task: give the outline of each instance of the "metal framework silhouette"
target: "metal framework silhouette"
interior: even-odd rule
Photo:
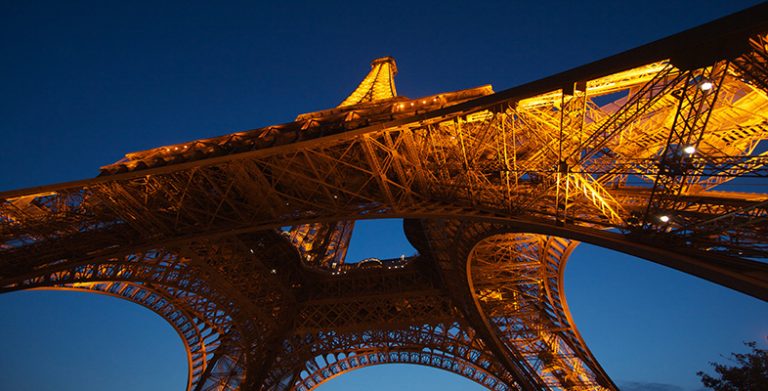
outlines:
[[[569,255],[580,241],[632,254],[768,301],[768,191],[768,6],[763,5],[577,69],[497,93],[487,86],[411,99],[397,95],[394,82],[397,69],[393,58],[378,58],[358,88],[336,108],[299,115],[294,122],[128,154],[92,179],[0,193],[0,293],[28,289],[79,290],[115,296],[149,308],[171,323],[185,344],[189,367],[187,390],[309,390],[352,369],[387,363],[408,363],[436,367],[464,376],[493,390],[597,390],[617,388],[585,345],[570,315],[563,291],[563,271]],[[405,234],[419,255],[388,260],[370,258],[356,264],[344,260],[356,219],[403,218]]]

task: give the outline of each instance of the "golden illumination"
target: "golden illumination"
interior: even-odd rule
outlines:
[[[372,61],[371,66],[371,70],[368,74],[358,86],[339,106],[340,107],[373,102],[389,99],[397,96],[394,77],[397,73],[397,69],[395,61],[392,57],[382,57]]]

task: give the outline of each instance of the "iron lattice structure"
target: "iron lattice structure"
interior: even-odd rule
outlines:
[[[299,115],[294,122],[129,154],[93,179],[0,193],[0,290],[4,292],[27,289],[81,290],[115,296],[145,306],[169,321],[185,343],[189,366],[187,390],[309,390],[349,370],[384,363],[412,363],[449,370],[494,390],[584,390],[617,389],[581,339],[571,317],[563,292],[563,269],[570,253],[582,241],[642,257],[768,301],[768,223],[768,198],[764,180],[768,173],[768,6],[761,6],[574,70],[497,93],[488,86],[412,99],[397,95],[393,80],[397,70],[393,58],[377,59],[359,87],[337,108]],[[357,264],[345,263],[346,250],[356,219],[404,218],[404,232],[419,254],[392,260],[368,259]]]

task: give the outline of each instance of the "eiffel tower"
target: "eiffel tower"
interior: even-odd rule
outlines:
[[[185,344],[188,367],[187,390],[308,390],[356,368],[389,363],[408,363],[434,367],[464,376],[492,390],[617,390],[583,341],[571,317],[563,291],[563,270],[570,254],[583,241],[658,263],[768,301],[768,191],[768,5],[762,5],[579,68],[499,92],[485,86],[412,99],[397,94],[394,78],[398,71],[394,58],[377,58],[359,86],[335,108],[298,115],[293,122],[131,153],[104,168],[96,178],[0,193],[0,292],[34,289],[75,290],[115,296],[149,308],[169,322]],[[406,237],[419,252],[416,256],[346,262],[346,251],[357,219],[402,218]]]

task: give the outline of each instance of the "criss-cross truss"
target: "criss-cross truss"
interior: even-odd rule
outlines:
[[[397,95],[394,85],[395,63],[391,57],[375,60],[368,76],[339,107],[300,115],[293,122],[129,154],[93,179],[0,193],[0,292],[28,289],[70,289],[112,295],[148,307],[170,322],[186,345],[189,368],[187,390],[307,390],[355,368],[388,363],[409,363],[436,367],[464,376],[492,390],[590,390],[617,389],[580,337],[568,309],[563,290],[563,269],[570,253],[582,241],[641,257],[768,301],[768,191],[768,6],[762,5],[675,36],[552,77],[496,93],[488,86],[412,99]],[[405,233],[419,255],[390,260],[370,258],[357,263],[344,262],[355,220],[403,217]]]

